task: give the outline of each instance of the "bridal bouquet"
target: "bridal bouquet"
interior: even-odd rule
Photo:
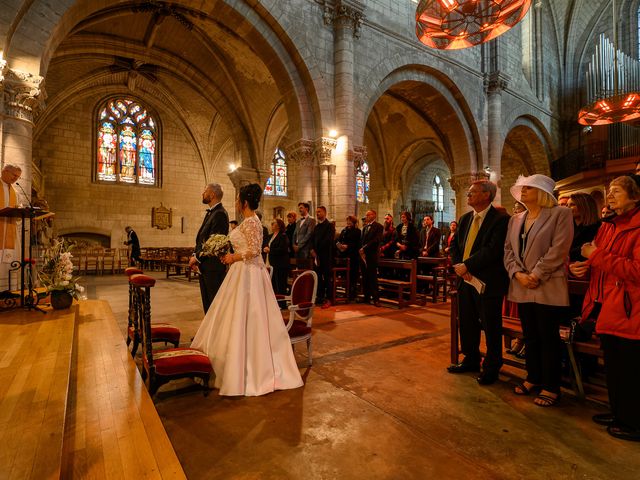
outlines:
[[[203,245],[201,252],[201,256],[213,257],[214,256],[221,258],[230,252],[231,244],[228,236],[221,234],[212,234],[209,238]]]
[[[42,285],[50,292],[56,291],[65,292],[75,298],[79,298],[85,288],[78,284],[79,277],[73,277],[73,271],[74,267],[71,260],[72,256],[70,250],[71,246],[60,240],[53,240],[53,246],[45,252],[43,260],[43,266],[39,274],[39,278]]]

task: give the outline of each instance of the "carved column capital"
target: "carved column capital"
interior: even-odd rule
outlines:
[[[228,174],[228,175],[237,191],[243,186],[252,183],[256,183],[260,185],[264,188],[268,179],[271,174],[271,170],[263,169],[256,169],[248,167],[239,167]]]
[[[495,72],[485,73],[483,82],[484,84],[485,92],[488,94],[499,93],[503,90],[507,88],[510,78],[509,76],[505,74],[500,71],[493,71]]]
[[[349,28],[353,31],[353,38],[359,38],[362,22],[365,17],[364,13],[364,4],[357,0],[320,0],[319,2],[323,7],[323,18],[325,25],[333,25],[334,27]]]
[[[470,173],[457,174],[448,179],[448,181],[451,186],[453,190],[459,193],[467,189],[471,184],[473,182],[477,180],[489,180],[489,175],[484,172],[468,172]]]
[[[354,168],[359,168],[363,162],[368,162],[368,154],[366,146],[354,146],[353,149],[348,152],[348,157],[352,160],[354,164]]]
[[[331,157],[332,151],[336,148],[337,144],[337,140],[330,138],[326,137],[322,137],[316,141],[314,153],[316,158],[318,165],[331,165]]]
[[[44,100],[46,97],[44,90],[43,78],[30,73],[8,68],[5,61],[0,75],[1,89],[3,97],[3,112],[5,115],[28,121],[33,122],[35,116],[40,112],[44,105]]]
[[[305,139],[302,139],[284,148],[285,153],[289,159],[291,159],[297,165],[305,167],[312,167],[314,163],[314,155],[315,145],[313,141]]]

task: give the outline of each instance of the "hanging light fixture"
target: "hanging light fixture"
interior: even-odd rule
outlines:
[[[607,40],[601,35],[587,72],[587,94],[589,99],[596,99],[578,112],[578,123],[582,125],[606,125],[616,123],[637,121],[640,117],[640,93],[631,89],[637,84],[640,68],[637,61],[618,51],[617,44],[617,20],[616,0],[613,0],[613,30],[614,44]],[[618,55],[622,56],[622,65],[619,65]],[[621,89],[619,74],[623,74]],[[613,68],[608,64],[613,58]]]
[[[430,47],[440,49],[461,49],[471,47],[492,40],[513,27],[526,15],[532,0],[420,0],[416,12],[416,35],[421,42]]]

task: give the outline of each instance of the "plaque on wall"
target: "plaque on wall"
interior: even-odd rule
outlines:
[[[172,227],[172,209],[165,208],[161,202],[160,207],[152,207],[152,226],[161,230],[167,229]]]

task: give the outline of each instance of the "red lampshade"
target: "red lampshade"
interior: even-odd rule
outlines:
[[[531,0],[421,0],[416,11],[416,35],[421,42],[430,47],[440,49],[460,49],[474,46],[493,39],[515,26],[526,14],[531,4]]]
[[[578,114],[578,122],[583,125],[603,125],[615,123],[632,121],[640,118],[640,93],[636,92],[631,92],[613,96],[599,100],[581,109]]]

